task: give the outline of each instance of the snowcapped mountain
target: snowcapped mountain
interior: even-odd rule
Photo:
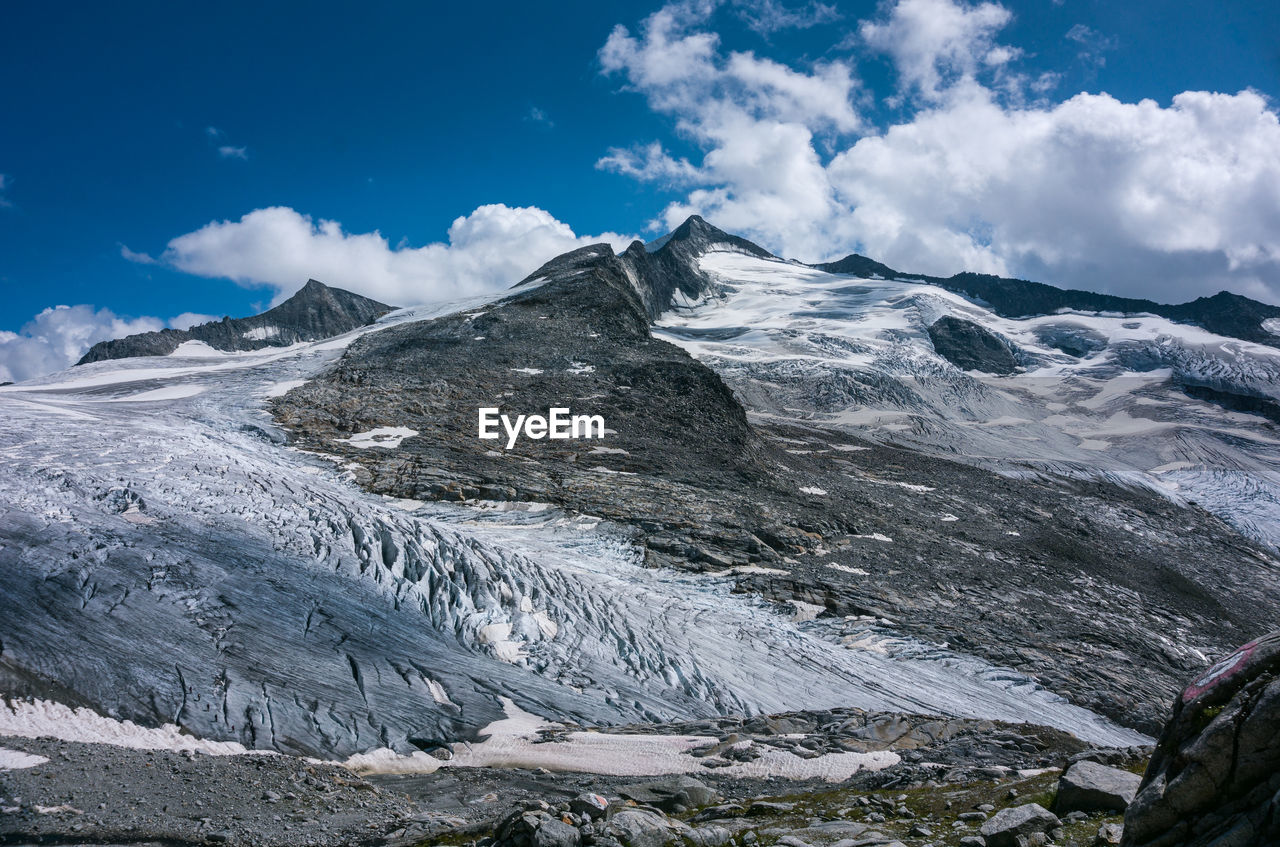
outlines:
[[[1038,471],[1148,485],[1181,502],[1192,500],[1273,549],[1280,543],[1280,447],[1275,426],[1280,408],[1280,348],[1221,335],[1148,312],[1124,314],[1058,310],[1023,318],[1001,317],[987,304],[918,280],[851,276],[730,251],[712,251],[701,257],[700,266],[716,283],[715,292],[676,307],[657,321],[657,335],[684,347],[723,376],[751,410],[776,418],[817,422],[880,441],[908,445],[1016,474]],[[1035,311],[1031,300],[1023,297],[1018,311]],[[1047,297],[1053,307],[1063,298]]]
[[[252,350],[200,336],[124,339],[63,374],[0,389],[0,684],[5,695],[61,702],[149,726],[171,723],[204,738],[333,759],[387,747],[399,755],[473,737],[513,709],[594,726],[843,706],[1048,724],[1103,744],[1135,744],[1157,728],[1170,695],[1205,658],[1277,624],[1280,572],[1262,541],[1273,542],[1270,420],[1215,404],[1222,394],[1271,398],[1278,350],[1150,315],[1008,318],[934,283],[854,277],[788,263],[695,217],[664,239],[617,254],[600,244],[557,257],[504,295],[376,316],[383,306],[310,283],[298,297],[337,302],[348,319],[313,323],[309,338],[277,312],[223,325]],[[556,405],[604,419],[604,439],[489,441],[477,438],[477,410],[543,414]]]

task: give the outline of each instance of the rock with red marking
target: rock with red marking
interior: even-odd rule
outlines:
[[[1127,810],[1122,844],[1126,847],[1204,847],[1229,844],[1233,847],[1273,847],[1280,842],[1280,631],[1246,644],[1199,676],[1179,696],[1136,797]]]

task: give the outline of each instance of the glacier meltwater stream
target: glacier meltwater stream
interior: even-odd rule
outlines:
[[[96,363],[43,381],[0,389],[0,486],[11,537],[40,538],[41,557],[17,559],[14,538],[3,539],[0,586],[8,596],[49,607],[43,629],[13,633],[3,648],[104,714],[154,725],[172,721],[197,736],[332,758],[386,748],[399,752],[469,737],[504,716],[504,702],[541,717],[597,724],[846,706],[1047,724],[1100,744],[1129,746],[1149,739],[1067,702],[1017,673],[931,645],[893,637],[886,622],[866,621],[867,637],[847,645],[762,598],[732,593],[731,579],[648,568],[624,531],[587,516],[570,516],[540,504],[434,504],[391,500],[361,491],[347,467],[287,447],[265,409],[266,399],[310,378],[339,356],[352,336],[256,353],[225,354],[187,344],[171,357]],[[391,315],[380,324],[440,314],[421,311]],[[54,585],[73,588],[74,605],[55,599]],[[367,449],[394,450],[395,439],[369,439]]]

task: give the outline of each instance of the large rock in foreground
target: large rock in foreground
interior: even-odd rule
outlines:
[[[1002,809],[982,825],[980,832],[988,847],[1020,847],[1027,843],[1028,837],[1036,833],[1044,833],[1061,825],[1060,820],[1052,813],[1034,802],[1017,807]]]
[[[1123,812],[1134,799],[1142,779],[1133,773],[1085,760],[1074,763],[1060,779],[1054,810],[1061,814],[1074,811],[1093,812],[1109,811]]]
[[[1136,798],[1126,813],[1123,845],[1130,847],[1273,847],[1280,842],[1280,631],[1248,643],[1204,673],[1180,694]]]

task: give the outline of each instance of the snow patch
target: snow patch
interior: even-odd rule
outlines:
[[[280,397],[292,390],[305,384],[310,380],[302,379],[295,379],[276,382],[269,385],[261,396],[268,398]]]
[[[0,747],[0,770],[26,769],[47,763],[50,760],[46,757]]]
[[[163,401],[188,398],[204,393],[206,387],[198,385],[172,385],[122,397],[111,398],[109,402],[144,402]]]
[[[859,576],[866,576],[870,574],[863,569],[844,565],[836,563],[829,563],[827,566],[833,569]]]
[[[384,448],[398,448],[404,439],[417,435],[418,431],[404,427],[393,427],[385,426],[356,434],[349,438],[336,440],[361,448],[379,447]]]
[[[483,742],[453,745],[454,757],[446,762],[420,752],[403,757],[386,748],[351,757],[342,764],[359,773],[431,773],[443,768],[468,767],[501,767],[627,776],[651,776],[705,772],[702,759],[691,756],[688,751],[718,740],[715,736],[631,735],[578,731],[551,742],[541,743],[538,730],[561,727],[522,710],[507,698],[502,698],[506,717],[482,729]],[[891,751],[827,754],[808,760],[782,750],[768,750],[752,762],[736,762],[718,771],[730,776],[755,778],[822,779],[831,782],[843,781],[862,770],[879,770],[900,762],[899,756]]]
[[[811,486],[802,486],[799,490],[803,493],[818,496],[825,496],[829,493],[822,488]]]
[[[155,729],[141,727],[128,720],[120,721],[101,715],[88,708],[73,708],[53,701],[35,700],[31,701],[0,701],[0,734],[29,738],[50,737],[65,741],[107,744],[126,748],[182,751],[187,750],[213,755],[236,755],[250,753],[274,755],[268,751],[252,751],[237,742],[212,741],[184,734],[177,725],[167,724]]]
[[[873,533],[871,534],[858,534],[849,536],[852,538],[874,540],[879,542],[892,543],[893,539],[880,533]]]
[[[263,326],[251,329],[243,333],[242,337],[248,340],[261,341],[267,341],[279,337],[281,328],[273,326]]]

